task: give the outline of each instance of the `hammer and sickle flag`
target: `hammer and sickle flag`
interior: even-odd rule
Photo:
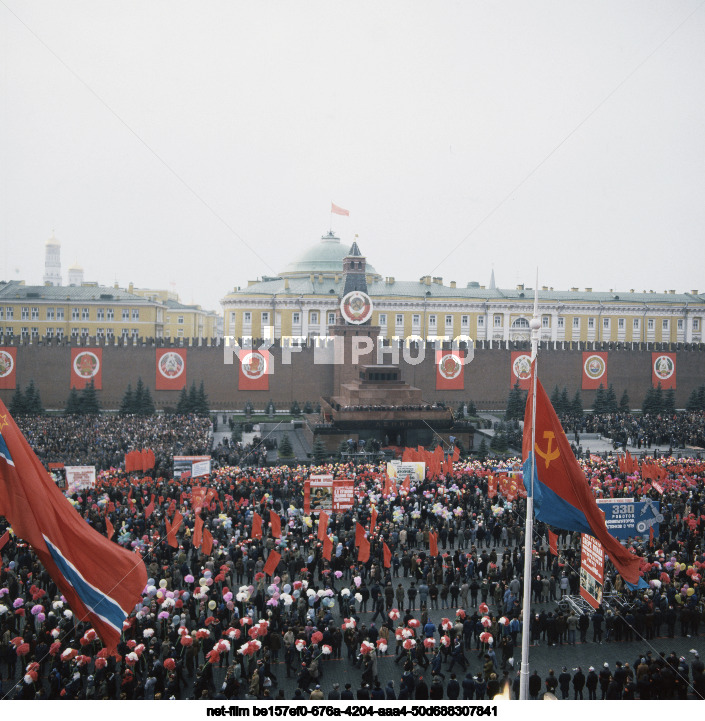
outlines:
[[[534,511],[537,519],[557,528],[586,533],[595,537],[601,542],[610,559],[626,582],[637,584],[639,579],[639,560],[608,533],[603,514],[599,509],[586,478],[577,461],[543,386],[537,378],[535,426],[535,447],[531,450],[532,396],[531,391],[527,400],[524,423],[523,448],[524,469],[523,476],[527,493],[531,494],[531,464],[534,463]],[[531,372],[536,372],[534,363]]]

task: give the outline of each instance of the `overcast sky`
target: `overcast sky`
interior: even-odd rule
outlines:
[[[330,229],[330,201],[350,210],[350,218],[333,216],[333,227],[347,244],[358,234],[361,249],[381,274],[409,280],[431,273],[459,283],[488,282],[493,266],[499,286],[532,285],[537,264],[542,286],[705,291],[705,4],[702,0],[547,2],[286,1],[278,2],[86,2],[0,0],[0,277],[42,283],[44,243],[53,230],[62,245],[63,273],[76,260],[84,267],[86,280],[176,290],[183,300],[220,311],[219,298],[257,276],[276,273]]]

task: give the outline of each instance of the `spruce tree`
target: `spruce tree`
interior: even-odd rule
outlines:
[[[618,410],[618,405],[614,388],[612,384],[610,384],[607,391],[605,395],[605,412],[612,413],[616,413]]]
[[[10,413],[14,416],[22,415],[26,412],[25,399],[20,387],[18,385],[12,397],[9,408]]]
[[[651,386],[647,391],[647,392],[643,401],[642,406],[642,413],[645,415],[657,413],[655,409],[655,389]]]
[[[291,442],[287,433],[284,433],[278,447],[278,456],[283,459],[288,459],[293,457],[293,450]]]
[[[145,387],[140,376],[136,385],[135,391],[133,395],[133,413],[141,414],[141,409],[143,405],[144,401],[144,395]]]
[[[571,403],[571,413],[576,417],[580,418],[584,415],[581,392],[577,390],[573,399]]]
[[[196,412],[200,415],[208,415],[209,411],[209,401],[207,395],[205,391],[204,383],[205,382],[201,381],[198,391],[197,396],[197,407]]]
[[[154,402],[151,395],[150,389],[145,385],[142,396],[142,400],[137,412],[141,415],[153,415],[155,412],[155,407]]]
[[[568,394],[567,387],[564,387],[560,397],[561,413],[565,414],[569,414],[571,411],[571,403]]]
[[[122,414],[130,414],[134,413],[134,398],[132,389],[129,383],[128,386],[122,399],[119,412]]]
[[[630,408],[630,402],[628,394],[626,388],[619,402],[619,411],[622,413],[630,413],[631,409]]]
[[[664,395],[662,387],[659,381],[654,396],[654,413],[659,414],[663,412],[664,404]]]
[[[698,406],[699,410],[705,411],[705,385],[701,385],[698,390]]]
[[[477,417],[478,415],[477,409],[475,404],[474,401],[470,400],[467,404],[467,412],[469,416],[473,417]]]
[[[176,409],[176,413],[182,415],[186,415],[190,412],[189,407],[188,394],[184,386],[181,391],[177,405]],[[230,420],[232,423],[232,418]]]
[[[75,388],[71,388],[67,401],[65,409],[65,413],[69,415],[77,415],[81,413],[81,406],[80,397],[78,392]]]
[[[231,440],[235,443],[241,442],[243,437],[242,432],[242,425],[238,423],[233,423],[231,431]]]
[[[189,413],[196,413],[198,408],[198,392],[196,388],[195,382],[193,382],[189,391],[188,397],[189,407]]]
[[[320,436],[316,436],[313,444],[312,451],[313,458],[316,465],[321,465],[327,461],[329,456],[328,450]]]
[[[300,416],[301,412],[298,402],[295,399],[291,404],[290,409],[290,413],[291,415],[296,417]]]
[[[24,399],[25,413],[36,415],[44,414],[44,409],[42,405],[39,392],[35,385],[33,380],[31,380],[28,386],[25,390]]]
[[[676,413],[675,404],[675,391],[672,387],[665,392],[663,405],[662,412],[666,414],[672,415]]]
[[[84,414],[95,415],[100,413],[100,404],[92,379],[83,389],[80,400],[81,413]]]
[[[505,414],[505,420],[519,419],[523,419],[525,410],[526,400],[526,394],[520,389],[518,381],[517,381],[508,396],[507,407]]]
[[[305,414],[309,414],[313,413],[313,406],[311,402],[307,400],[304,404],[303,409],[303,413]]]
[[[561,396],[560,391],[557,385],[556,385],[551,395],[550,400],[553,407],[557,415],[562,415],[563,411],[561,404]]]
[[[606,393],[603,384],[600,384],[596,392],[594,401],[593,406],[593,413],[597,414],[606,413],[606,408],[605,399]]]
[[[480,445],[478,449],[478,456],[479,460],[483,461],[487,458],[488,452],[488,448],[486,440],[483,435]]]

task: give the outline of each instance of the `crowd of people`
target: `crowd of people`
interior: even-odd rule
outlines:
[[[95,486],[69,498],[75,508],[98,532],[106,534],[106,516],[115,530],[114,541],[144,558],[150,580],[127,623],[116,655],[106,653],[94,631],[75,617],[28,546],[13,535],[3,549],[0,576],[0,679],[4,698],[84,698],[437,699],[490,699],[499,693],[518,694],[518,652],[525,631],[533,645],[562,648],[555,660],[565,659],[571,645],[640,641],[645,649],[631,664],[604,665],[602,649],[593,668],[530,675],[529,692],[533,699],[547,693],[566,698],[705,698],[705,672],[696,652],[689,658],[652,649],[656,638],[687,638],[696,645],[703,618],[703,531],[705,462],[658,460],[667,475],[663,496],[637,473],[621,474],[615,460],[582,462],[589,482],[598,495],[651,497],[660,501],[664,519],[655,538],[632,539],[627,543],[641,558],[645,588],[629,588],[608,563],[604,588],[617,591],[621,603],[602,606],[589,617],[558,604],[562,596],[578,591],[580,534],[558,530],[559,554],[548,552],[547,527],[537,522],[532,540],[532,612],[528,624],[522,613],[525,499],[489,493],[489,477],[514,467],[514,462],[457,461],[451,473],[386,490],[385,466],[339,463],[317,468],[219,466],[208,476],[183,484],[164,474],[127,473],[114,467],[99,472]],[[324,532],[330,544],[327,555],[314,518],[304,512],[304,483],[311,471],[355,480],[355,502],[351,509],[332,515]],[[85,420],[54,438],[52,422],[40,418],[27,435],[46,461],[66,443],[72,453],[105,431],[109,440],[100,446],[112,455],[128,441],[101,417],[93,428]],[[158,437],[202,453],[207,423],[195,420],[201,434],[188,439],[189,426],[175,417],[133,421],[131,442],[159,450]],[[192,544],[197,513],[213,536],[208,555]],[[166,523],[178,508],[183,517],[175,549],[166,542]],[[369,560],[359,561],[358,524],[365,529],[370,546]],[[195,485],[211,490],[205,504],[195,508]],[[265,563],[274,550],[282,556],[272,574],[264,574]],[[281,535],[267,525],[271,510],[280,519]],[[253,533],[255,512],[265,520],[263,534]],[[345,682],[327,680],[340,678],[338,663],[346,666]],[[152,496],[157,499],[152,514],[145,513]],[[8,525],[0,518],[0,537]]]

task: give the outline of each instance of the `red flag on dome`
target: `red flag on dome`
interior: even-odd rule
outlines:
[[[333,203],[331,203],[331,213],[332,213],[344,216],[348,216],[350,215],[349,211],[340,207]]]

